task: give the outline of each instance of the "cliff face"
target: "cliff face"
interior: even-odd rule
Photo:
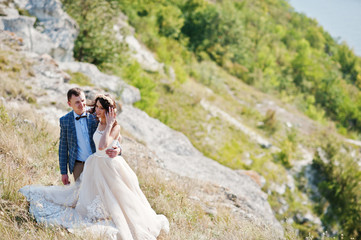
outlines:
[[[31,62],[33,75],[20,80],[25,86],[31,86],[31,91],[36,97],[37,111],[45,115],[51,124],[58,126],[58,118],[68,111],[66,103],[66,93],[68,89],[76,85],[69,83],[70,75],[64,71],[80,72],[89,77],[94,87],[82,87],[90,98],[97,92],[105,89],[115,95],[120,96],[124,105],[122,113],[118,117],[118,121],[122,127],[131,137],[125,139],[124,147],[125,156],[139,145],[130,139],[136,139],[141,142],[151,151],[155,154],[153,158],[157,164],[157,167],[170,174],[194,179],[204,184],[212,184],[219,191],[208,193],[194,190],[200,186],[194,186],[193,192],[199,196],[192,196],[193,199],[207,198],[210,205],[224,204],[229,208],[241,219],[246,219],[260,225],[273,227],[281,239],[284,231],[275,217],[267,200],[267,194],[261,191],[261,187],[257,182],[261,177],[255,173],[251,174],[240,171],[235,171],[220,164],[200,153],[182,133],[174,131],[156,119],[150,117],[144,112],[131,105],[140,99],[139,90],[127,84],[121,78],[101,73],[93,64],[74,62],[72,56],[72,51],[77,33],[77,25],[67,14],[62,11],[60,2],[55,0],[45,1],[18,0],[13,3],[0,2],[0,9],[2,13],[0,20],[0,35],[2,40],[1,49],[16,52]],[[148,56],[149,52],[137,42],[133,35],[126,38],[120,36],[118,40],[124,40],[129,44],[136,59],[146,68],[156,71],[162,71],[161,63],[156,62],[153,58]],[[5,105],[20,106],[21,102],[2,98]],[[27,10],[31,16],[20,16],[15,7]],[[206,207],[204,211],[216,213],[212,208]],[[37,27],[34,29],[35,17],[37,21]],[[142,54],[149,57],[143,59]],[[4,44],[12,41],[13,44]]]

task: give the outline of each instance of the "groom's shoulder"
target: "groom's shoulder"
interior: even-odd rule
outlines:
[[[88,117],[88,119],[95,120],[96,120],[96,116],[95,115],[91,113],[87,113]]]
[[[60,118],[60,122],[68,121],[71,117],[73,115],[73,111],[71,111],[69,112],[63,116],[61,117]]]
[[[97,124],[97,121],[98,123],[96,116],[94,114],[90,114],[89,112],[88,116],[88,120],[90,120],[92,124]]]

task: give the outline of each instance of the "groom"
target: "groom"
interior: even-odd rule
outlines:
[[[86,100],[84,92],[79,88],[71,88],[67,94],[68,104],[73,110],[60,118],[60,132],[59,155],[59,162],[63,185],[66,185],[70,183],[68,175],[68,168],[71,175],[72,172],[73,174],[75,182],[82,172],[84,167],[85,162],[88,157],[96,151],[93,139],[93,135],[97,127],[98,123],[95,116],[86,112]],[[113,158],[119,154],[121,150],[118,147],[113,149],[108,149],[106,152],[109,157]]]

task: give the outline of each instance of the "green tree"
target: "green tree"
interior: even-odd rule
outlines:
[[[116,40],[113,28],[117,15],[116,10],[117,9],[115,1],[97,0],[81,0],[77,1],[67,0],[62,0],[63,3],[67,12],[75,19],[79,26],[79,34],[75,42],[74,51],[74,56],[77,60],[92,63],[98,65],[111,62],[118,61],[123,48],[122,44]]]
[[[208,4],[202,0],[191,0],[186,2],[186,3],[182,8],[183,15],[185,20],[182,29],[182,33],[186,35],[189,39],[189,46],[191,50],[196,52],[205,51],[210,47],[214,46],[218,33],[214,30],[217,29],[220,22],[220,16],[216,8],[212,5]]]
[[[166,37],[174,38],[176,39],[178,38],[180,33],[183,26],[184,20],[182,17],[182,13],[180,9],[176,7],[169,5],[165,6],[161,6],[157,13],[157,22],[160,34]]]
[[[357,62],[359,61],[357,57],[349,47],[344,43],[339,46],[339,47],[335,56],[335,59],[339,62],[341,66],[341,70],[345,78],[349,79],[353,83],[354,83],[358,80],[358,76],[360,79],[360,64]]]
[[[360,168],[355,160],[342,153],[341,149],[341,145],[334,142],[328,142],[323,148],[325,155],[323,156],[317,154],[312,165],[319,171],[318,179],[320,179],[318,184],[320,192],[328,201],[330,204],[323,218],[328,224],[339,224],[345,237],[358,239],[361,235],[361,228],[360,224],[361,218],[361,173]]]
[[[313,27],[308,28],[306,35],[306,38],[310,44],[312,48],[323,50],[325,46],[325,40],[323,34],[319,28],[315,26]]]

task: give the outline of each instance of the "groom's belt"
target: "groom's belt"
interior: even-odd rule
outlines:
[[[86,162],[83,161],[75,160],[75,162],[84,164]]]

